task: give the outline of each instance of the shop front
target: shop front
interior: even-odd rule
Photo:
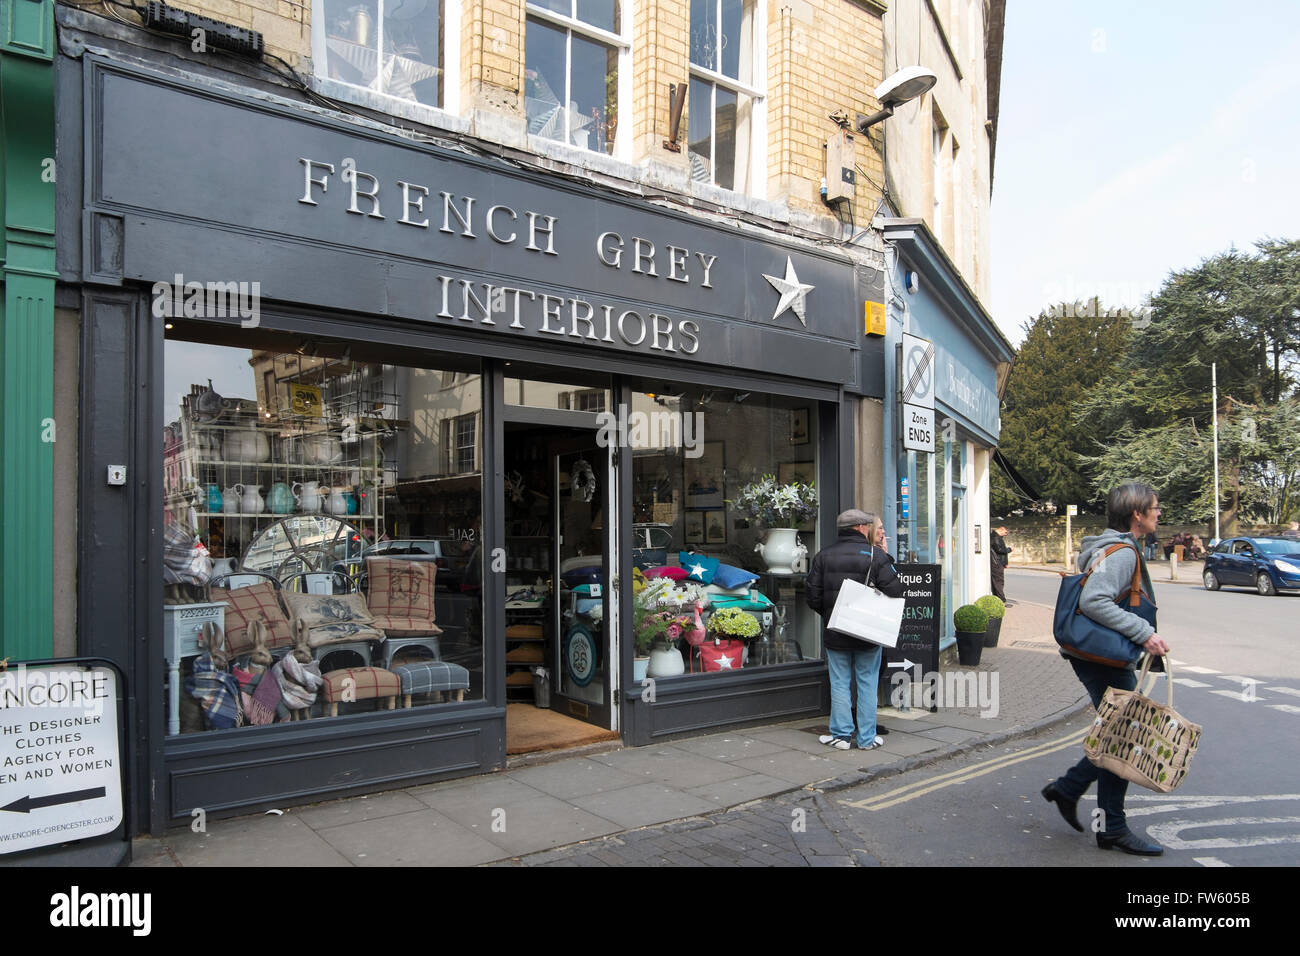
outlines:
[[[885,219],[881,231],[895,254],[888,275],[891,322],[889,344],[895,360],[885,363],[890,392],[898,398],[894,414],[886,416],[886,483],[894,492],[886,497],[888,517],[896,524],[899,556],[908,562],[940,564],[943,580],[940,595],[943,648],[954,643],[952,610],[990,592],[989,529],[989,467],[1000,429],[1000,395],[1015,352],[920,219]]]
[[[609,738],[639,745],[674,734],[826,711],[818,620],[803,604],[804,559],[775,555],[773,523],[745,513],[737,503],[762,478],[815,487],[820,508],[788,529],[813,555],[853,493],[853,414],[864,368],[858,323],[866,293],[850,260],[837,252],[754,228],[739,229],[496,159],[304,108],[223,77],[173,74],[126,64],[102,37],[101,53],[60,56],[59,307],[78,314],[81,329],[78,650],[122,662],[132,685],[139,749],[137,828],[157,831],[198,811],[230,813],[499,769],[509,754]],[[735,658],[701,652],[702,636],[723,607],[749,618]],[[658,663],[642,678],[637,632],[650,612],[666,623]],[[667,635],[679,616],[687,633]]]

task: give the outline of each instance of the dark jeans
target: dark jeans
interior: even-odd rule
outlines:
[[[1104,832],[1109,836],[1120,836],[1128,831],[1123,805],[1128,781],[1106,770],[1100,770],[1085,757],[1054,783],[1057,790],[1068,799],[1079,800],[1093,781],[1097,781],[1097,802],[1104,815]],[[1095,708],[1099,704],[1108,687],[1132,691],[1137,686],[1137,676],[1133,670],[1109,667],[1069,657],[1069,662],[1088,693]]]

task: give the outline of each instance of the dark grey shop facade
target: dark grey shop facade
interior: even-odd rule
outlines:
[[[814,478],[821,497],[819,516],[801,531],[811,551],[834,536],[834,514],[852,501],[856,400],[880,392],[881,358],[862,337],[863,272],[838,251],[687,215],[612,191],[294,104],[236,81],[134,64],[102,48],[58,57],[59,309],[77,314],[80,331],[77,652],[116,660],[129,675],[137,741],[135,829],[144,832],[187,821],[196,807],[218,815],[491,771],[506,766],[509,710],[522,687],[512,655],[536,632],[553,642],[554,710],[609,730],[633,746],[713,728],[827,712],[829,694],[814,625],[789,579],[759,578],[777,605],[785,596],[796,651],[730,672],[660,677],[647,695],[632,660],[633,562],[653,525],[671,540],[667,555],[690,548],[741,563],[762,535],[730,506],[741,484],[767,473]],[[360,700],[334,717],[181,733],[172,690],[190,665],[171,648],[164,612],[164,538],[172,521],[193,523],[212,556],[248,568],[298,521],[325,522],[332,513],[361,548],[395,539],[434,539],[466,549],[438,566],[457,603],[441,617],[443,656],[466,667],[470,690],[419,707]],[[703,416],[700,448],[598,442],[602,411]],[[585,621],[596,673],[583,684],[565,670],[573,626]],[[335,420],[297,405],[346,399],[362,410]],[[292,547],[270,571],[305,570]],[[109,465],[126,465],[126,485],[105,483]],[[220,412],[197,412],[208,393],[225,401]],[[604,589],[569,590],[586,573]],[[582,500],[588,474],[600,491]]]

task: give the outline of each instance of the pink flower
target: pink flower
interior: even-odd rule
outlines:
[[[680,637],[682,629],[677,623],[671,623],[667,629],[667,635],[670,640],[675,640]]]

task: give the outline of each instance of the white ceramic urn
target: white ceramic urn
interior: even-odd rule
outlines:
[[[765,540],[756,545],[755,549],[767,564],[769,573],[780,574],[793,574],[795,564],[803,566],[807,557],[807,548],[798,539],[798,531],[792,528],[774,528],[768,530]]]

